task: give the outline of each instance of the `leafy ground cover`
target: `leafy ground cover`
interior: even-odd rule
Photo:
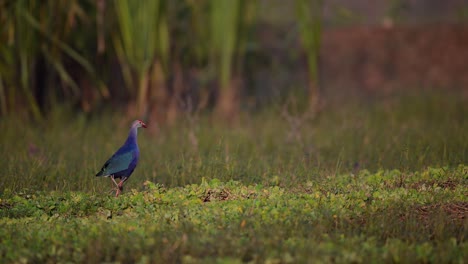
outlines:
[[[467,232],[468,190],[467,184],[468,166],[453,168],[430,168],[424,171],[406,174],[396,170],[375,172],[362,171],[357,175],[342,175],[326,178],[318,182],[313,181],[288,189],[277,186],[244,185],[236,181],[223,182],[216,179],[182,187],[166,188],[151,182],[145,182],[146,189],[142,191],[130,190],[118,199],[105,195],[76,192],[34,192],[4,193],[0,204],[1,241],[0,254],[4,260],[23,262],[153,262],[213,262],[223,261],[235,263],[245,262],[292,263],[313,261],[322,262],[407,262],[462,263],[468,256]]]
[[[468,108],[461,97],[445,96],[428,97],[390,99],[376,104],[365,103],[330,107],[315,119],[305,119],[293,108],[243,117],[234,127],[224,127],[202,117],[191,116],[180,126],[139,131],[142,162],[129,181],[123,195],[117,198],[109,196],[110,180],[94,177],[101,164],[126,136],[129,122],[111,114],[109,119],[56,113],[42,124],[29,124],[13,118],[0,119],[1,142],[0,213],[0,257],[3,263],[61,262],[218,263],[263,262],[267,263],[336,262],[464,263],[468,258],[466,237],[468,233]]]

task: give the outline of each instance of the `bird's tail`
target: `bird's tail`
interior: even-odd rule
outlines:
[[[101,169],[96,175],[97,177],[100,176],[106,176],[109,174],[106,174],[106,170],[109,164],[109,161],[107,161]]]

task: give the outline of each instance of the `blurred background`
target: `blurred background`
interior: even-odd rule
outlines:
[[[137,117],[162,124],[176,122],[184,113],[203,112],[229,121],[237,119],[239,113],[255,111],[285,104],[293,97],[308,111],[318,113],[330,102],[356,97],[373,99],[403,92],[420,94],[429,91],[454,91],[466,98],[468,83],[468,2],[463,0],[398,0],[378,1],[356,0],[176,0],[172,1],[154,0],[76,0],[62,1],[0,0],[0,116],[12,115],[41,120],[60,105],[69,105],[74,110],[92,115],[110,109],[117,109],[129,118]]]
[[[142,188],[144,180],[175,186],[199,182],[203,179],[238,180],[248,183],[289,186],[345,173],[358,175],[363,170],[397,169],[409,173],[429,167],[455,167],[468,162],[468,2],[459,0],[397,0],[379,1],[357,0],[115,0],[70,0],[64,1],[0,0],[0,166],[7,177],[0,177],[0,188],[103,191],[108,185],[93,176],[127,136],[129,124],[136,118],[144,120],[150,127],[139,135],[142,158],[138,171],[140,179],[129,182],[129,188]]]

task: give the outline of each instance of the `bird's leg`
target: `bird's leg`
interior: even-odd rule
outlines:
[[[113,178],[115,185],[116,183],[117,188],[116,191],[116,197],[120,196],[119,195],[123,190],[123,186],[124,182],[129,178],[127,177],[122,178],[124,179],[120,179],[119,183],[117,184]]]
[[[116,196],[118,196],[119,188],[120,188],[116,181],[115,180],[114,176],[112,174],[110,177],[112,181],[115,185],[118,188],[114,188],[114,184],[113,186],[112,184],[113,188],[108,192],[110,193],[116,191]]]
[[[128,179],[128,177],[124,177],[126,178],[120,179],[119,184],[117,184],[117,189],[115,193],[115,197],[118,197],[121,192],[123,192],[123,186],[124,182]]]
[[[112,174],[111,178],[113,182],[116,186],[117,187],[119,187],[119,183],[118,185],[117,182],[116,182],[114,177]]]
[[[115,190],[114,184],[111,180],[111,190],[108,192],[111,192]],[[112,177],[111,178],[112,180]]]
[[[120,180],[119,184],[117,186],[120,191],[123,191],[123,186],[124,182],[128,179],[128,177],[124,177],[124,178]]]

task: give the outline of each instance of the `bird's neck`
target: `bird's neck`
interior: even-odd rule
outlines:
[[[130,144],[135,143],[136,145],[137,141],[137,128],[131,128],[128,137],[125,143],[126,144]]]

